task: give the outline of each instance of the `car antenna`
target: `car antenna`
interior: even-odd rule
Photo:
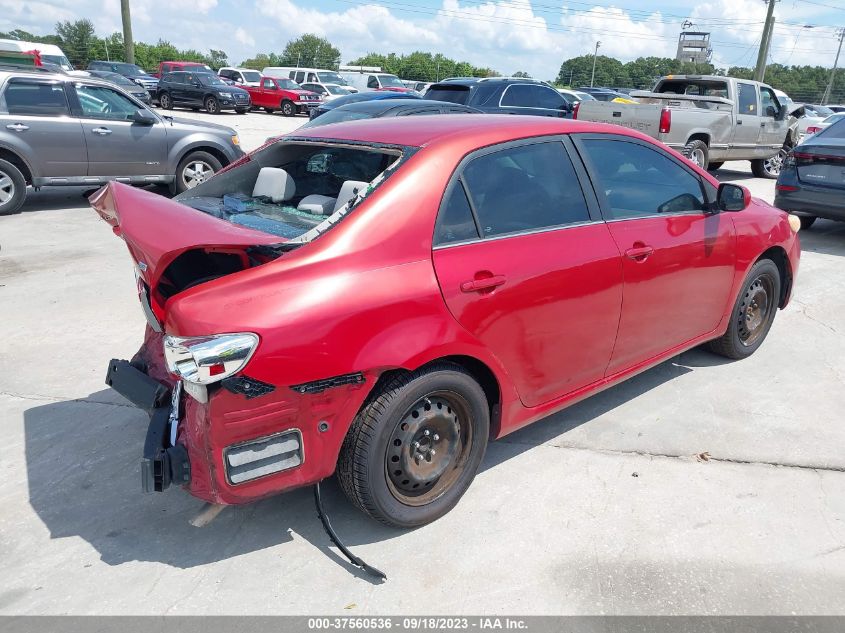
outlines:
[[[317,513],[327,534],[331,540],[352,564],[373,576],[385,580],[387,579],[386,574],[378,569],[369,565],[361,559],[353,554],[340,540],[331,525],[322,505],[320,489],[320,482],[317,482],[314,487],[314,496]]]

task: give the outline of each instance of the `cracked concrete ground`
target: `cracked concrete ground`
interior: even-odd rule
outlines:
[[[432,525],[406,533],[379,526],[351,508],[333,482],[325,488],[326,504],[336,528],[356,554],[388,573],[389,581],[377,586],[348,566],[329,543],[315,515],[310,490],[301,490],[243,508],[228,508],[203,529],[188,524],[203,505],[179,491],[142,496],[137,468],[146,417],[102,385],[108,359],[130,356],[140,343],[144,321],[135,297],[132,267],[124,246],[85,205],[77,188],[36,193],[19,216],[0,218],[0,301],[4,338],[0,351],[0,614],[416,613],[623,614],[845,614],[845,380],[845,225],[821,221],[801,236],[805,252],[792,306],[779,314],[768,340],[752,359],[731,363],[696,349],[491,445],[478,478],[454,512]],[[213,118],[238,125],[247,148],[302,121],[259,114]],[[743,164],[728,164],[719,177],[748,184],[757,196],[772,200],[773,183],[752,178]]]

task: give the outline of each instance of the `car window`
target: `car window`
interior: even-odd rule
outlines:
[[[297,83],[301,83],[304,79],[304,72],[300,71],[296,73],[295,80]]]
[[[277,88],[273,79],[265,78],[262,83],[263,88],[267,89],[271,89],[272,90]]]
[[[551,109],[559,109],[565,102],[565,100],[561,94],[554,90],[544,86],[532,86],[535,96],[537,107]]]
[[[536,95],[531,85],[525,84],[515,84],[507,87],[504,92],[500,101],[500,105],[504,107],[538,107],[536,101]]]
[[[604,192],[613,219],[633,218],[666,213],[701,212],[706,206],[700,180],[668,157],[656,150],[637,143],[608,139],[585,139],[582,143],[594,167],[595,186]]]
[[[426,94],[426,98],[433,100],[450,102],[458,104],[466,104],[470,95],[470,88],[463,85],[439,85],[431,88]]]
[[[479,237],[477,229],[462,182],[458,179],[453,186],[448,198],[442,206],[436,224],[434,239],[434,246],[475,239]]]
[[[772,89],[763,87],[760,88],[761,102],[761,115],[764,116],[776,117],[780,110],[780,105],[777,98]],[[774,109],[774,114],[770,114],[768,108],[770,107]]]
[[[757,115],[757,99],[755,85],[739,82],[737,83],[738,97],[738,114]]]
[[[162,69],[162,73],[170,72],[172,68],[172,64],[162,64],[161,71]]]
[[[311,82],[318,81],[317,75],[314,73],[308,73],[307,80],[307,81]]]
[[[76,84],[76,91],[82,109],[83,117],[114,120],[130,120],[140,107],[123,95],[116,91],[106,87],[83,84]]]
[[[69,115],[68,103],[63,86],[59,83],[33,81],[22,79],[12,79],[5,90],[5,101],[9,114],[22,115],[51,116]]]
[[[379,84],[378,79],[376,76],[370,75],[368,78],[367,83],[367,87],[370,88],[376,89],[380,87]]]
[[[484,155],[472,160],[464,169],[461,177],[466,187],[479,219],[483,237],[563,225],[589,220],[589,215],[585,199],[571,162],[561,142],[553,141],[515,147]]]

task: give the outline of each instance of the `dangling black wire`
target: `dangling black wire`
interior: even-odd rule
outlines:
[[[361,559],[350,552],[346,546],[342,543],[330,524],[329,520],[322,507],[320,488],[320,482],[317,482],[314,487],[314,496],[317,513],[329,538],[348,559],[354,565],[374,576],[383,580],[387,579],[386,574],[378,569],[369,565]]]

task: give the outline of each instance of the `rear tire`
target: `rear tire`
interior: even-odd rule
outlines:
[[[393,527],[412,528],[429,523],[441,517],[454,507],[472,482],[483,458],[489,434],[489,405],[484,392],[474,378],[458,365],[443,362],[411,373],[397,376],[371,397],[358,413],[343,442],[337,466],[337,475],[341,487],[354,505],[373,518]]]
[[[289,117],[295,116],[296,112],[296,108],[294,104],[289,100],[286,99],[281,102],[280,107],[281,111],[284,116]]]
[[[722,167],[724,163],[723,161],[719,161],[715,162],[709,162],[707,170],[710,171],[716,171]]]
[[[0,159],[0,215],[10,215],[19,212],[26,198],[26,182],[24,177],[20,170],[13,164],[7,161]]]
[[[733,308],[728,328],[723,336],[707,344],[710,351],[731,359],[743,359],[754,353],[765,339],[773,323],[780,299],[781,284],[780,273],[776,264],[771,259],[762,259],[753,266],[748,274]]]
[[[264,111],[269,114],[273,114],[276,110],[272,108],[266,107],[265,106]]]
[[[709,148],[705,142],[697,139],[690,141],[685,145],[683,154],[692,162],[703,169],[707,170],[709,162]]]
[[[179,194],[204,182],[222,168],[222,164],[215,156],[203,151],[195,151],[189,153],[182,159],[177,167],[174,181],[170,189],[175,194]]]

